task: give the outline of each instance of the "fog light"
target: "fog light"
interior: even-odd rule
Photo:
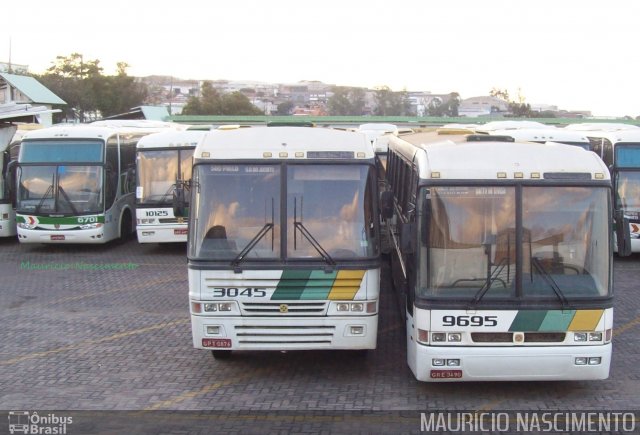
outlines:
[[[439,358],[437,359],[432,359],[432,365],[435,366],[444,366],[445,364],[445,360],[443,359],[439,359]]]
[[[588,361],[588,364],[591,365],[600,365],[601,363],[601,357],[590,357]]]
[[[363,303],[352,303],[351,306],[351,311],[356,312],[363,312],[364,307]]]
[[[206,333],[210,335],[218,335],[220,332],[220,327],[218,326],[207,326],[206,329]]]
[[[579,342],[586,342],[587,340],[587,333],[577,332],[575,333],[574,334],[574,341]]]
[[[575,360],[575,365],[587,365],[588,359],[585,357],[576,357]]]
[[[155,233],[155,231],[143,231],[141,232],[142,236],[153,236]]]
[[[449,333],[448,336],[448,341],[451,342],[461,342],[461,333]]]
[[[347,303],[338,303],[336,307],[337,311],[340,312],[345,312],[349,311],[349,304]]]
[[[230,303],[219,303],[218,306],[218,310],[220,311],[224,311],[228,312],[232,310],[232,304]]]
[[[460,366],[460,360],[458,359],[448,359],[447,362],[447,366],[451,367],[455,367]]]
[[[444,333],[432,333],[432,341],[435,342],[445,342],[446,340],[446,334]]]
[[[364,326],[352,326],[351,325],[350,330],[351,335],[364,335]]]
[[[601,333],[603,332],[592,332],[590,333],[589,334],[589,341],[602,341],[603,334]]]
[[[204,311],[207,312],[213,312],[217,311],[217,304],[213,303],[205,303],[204,306]]]

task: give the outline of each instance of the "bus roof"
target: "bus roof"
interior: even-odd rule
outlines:
[[[592,138],[604,138],[609,140],[613,144],[621,142],[636,142],[640,143],[640,129],[627,129],[629,130],[605,131],[587,131],[583,132],[587,137]]]
[[[546,142],[568,142],[577,143],[579,142],[589,144],[589,140],[584,132],[578,131],[566,130],[553,127],[542,129],[543,128],[528,129],[504,130],[495,130],[490,132],[489,135],[505,135],[513,137],[517,141]]]
[[[638,126],[632,124],[618,123],[612,123],[603,122],[599,123],[584,123],[568,124],[563,128],[567,130],[584,131],[607,131],[630,130],[636,130],[640,129]]]
[[[35,139],[68,138],[73,138],[78,139],[85,138],[105,139],[110,136],[117,133],[122,134],[148,134],[154,132],[161,131],[165,128],[140,128],[128,126],[117,127],[111,126],[88,124],[71,124],[67,125],[55,126],[37,130],[30,131],[24,134],[22,140]]]
[[[465,135],[456,136],[450,135],[440,137],[434,132],[430,132],[404,136],[400,138],[390,138],[390,147],[398,149],[406,156],[418,161],[420,170],[420,178],[430,178],[470,180],[525,179],[545,178],[545,174],[553,174],[557,177],[571,178],[572,174],[587,173],[591,174],[591,179],[609,180],[609,173],[606,166],[596,154],[576,146],[554,143],[515,142],[497,141],[488,136],[478,141],[468,141]]]
[[[207,134],[207,130],[188,130],[182,131],[169,130],[150,134],[140,139],[137,144],[137,149],[154,148],[171,148],[188,147],[195,148]]]
[[[262,159],[266,158],[279,159],[294,159],[309,158],[308,152],[318,153],[313,157],[331,159],[350,158],[338,153],[342,152],[353,153],[353,158],[366,159],[374,159],[373,148],[367,142],[364,134],[326,128],[310,127],[253,127],[234,130],[222,131],[215,130],[209,131],[203,141],[197,147],[193,157],[197,158],[225,160],[232,159]]]
[[[487,132],[495,130],[502,130],[509,129],[509,130],[526,128],[530,129],[537,128],[549,128],[549,126],[545,124],[535,121],[513,120],[504,120],[502,121],[491,121],[484,124],[476,126],[475,130],[479,132]]]

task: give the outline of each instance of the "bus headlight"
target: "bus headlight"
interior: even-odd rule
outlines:
[[[586,342],[587,340],[587,333],[581,332],[578,332],[574,333],[574,341],[579,342]]]
[[[89,229],[93,229],[102,227],[102,223],[92,223],[90,224],[86,224],[80,225],[80,229],[84,230]]]
[[[18,227],[22,229],[29,229],[27,230],[35,229],[36,227],[36,225],[32,225],[25,223],[17,223]]]
[[[355,315],[374,314],[377,312],[377,304],[374,300],[373,302],[332,302],[329,308],[329,315],[336,314],[342,314],[340,315],[348,314]]]
[[[193,312],[196,313],[234,313],[234,314],[238,312],[237,306],[235,302],[202,302],[198,303],[193,303],[194,307]]]
[[[592,332],[590,333],[589,334],[589,338],[588,336],[589,341],[602,341],[603,336],[602,332]]]

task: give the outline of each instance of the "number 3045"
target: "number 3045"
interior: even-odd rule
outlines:
[[[442,321],[443,326],[497,326],[497,316],[469,316],[463,315],[461,316],[443,316]]]

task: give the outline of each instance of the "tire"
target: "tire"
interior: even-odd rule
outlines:
[[[232,350],[212,350],[211,353],[212,351],[213,358],[218,360],[221,359],[229,359],[231,355]]]
[[[128,210],[124,212],[121,222],[120,231],[120,241],[125,242],[131,238],[132,234],[131,230],[132,224],[132,220],[130,212]]]

